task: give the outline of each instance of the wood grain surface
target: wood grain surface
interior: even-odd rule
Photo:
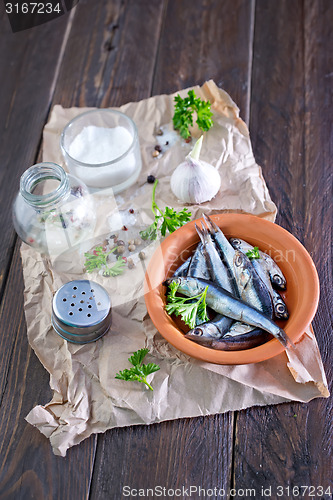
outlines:
[[[0,131],[1,166],[0,171],[0,316],[0,500],[65,499],[117,500],[123,498],[122,487],[149,488],[159,485],[174,489],[196,485],[205,488],[224,488],[227,494],[209,498],[230,498],[230,487],[238,491],[236,498],[245,498],[245,489],[256,488],[256,498],[263,498],[261,488],[272,488],[271,498],[279,498],[276,487],[290,488],[281,498],[301,498],[291,489],[296,485],[332,487],[331,495],[323,494],[317,498],[333,498],[332,430],[332,399],[317,399],[307,404],[292,403],[212,416],[117,429],[90,438],[69,450],[65,459],[53,455],[48,440],[23,420],[31,408],[50,400],[49,376],[28,344],[23,308],[23,283],[19,247],[11,222],[10,206],[17,191],[20,174],[40,157],[41,134],[52,106],[116,106],[203,82],[211,78],[231,95],[240,108],[241,115],[249,125],[254,152],[279,211],[277,222],[297,236],[310,252],[317,267],[321,283],[321,299],[314,326],[329,383],[332,389],[332,137],[332,49],[333,3],[329,0],[280,0],[276,2],[264,0],[81,0],[71,13],[43,25],[13,35],[4,12],[0,13]]]

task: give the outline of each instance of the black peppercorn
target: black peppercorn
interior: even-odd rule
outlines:
[[[155,176],[151,175],[148,175],[147,180],[148,183],[154,183],[155,181]]]

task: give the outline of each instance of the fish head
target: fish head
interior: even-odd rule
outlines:
[[[230,238],[230,240],[229,240],[232,245],[235,249],[239,249],[241,247],[242,241],[240,239],[236,238]]]
[[[275,285],[281,289],[285,289],[286,288],[285,281],[279,274],[274,274],[271,278],[274,285]]]
[[[185,337],[190,338],[193,336],[198,337],[204,336],[204,329],[199,326],[200,327],[196,327],[189,331],[185,336]]]
[[[281,302],[275,302],[274,305],[274,310],[276,317],[283,319],[287,319],[289,318],[289,314],[287,308],[285,304]]]
[[[189,331],[184,337],[200,343],[206,343],[220,337],[221,335],[219,331],[215,325],[209,322],[198,326]]]
[[[204,291],[205,287],[201,286],[201,285],[196,278],[187,276],[188,277],[179,278],[179,284],[178,291],[189,297],[194,296]]]
[[[251,274],[247,257],[241,252],[239,251],[235,251],[235,253],[233,261],[235,274],[237,282],[237,284],[243,288],[245,287],[251,278]]]

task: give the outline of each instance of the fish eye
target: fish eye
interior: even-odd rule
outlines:
[[[277,312],[279,313],[283,313],[285,312],[285,308],[283,304],[278,304],[276,308]]]
[[[237,255],[235,261],[236,266],[240,266],[242,264],[242,260],[243,260],[241,256],[239,255]]]
[[[274,281],[278,284],[282,284],[282,280],[280,276],[276,274],[273,276]]]
[[[202,336],[203,334],[203,332],[201,328],[195,328],[192,332],[193,335]]]

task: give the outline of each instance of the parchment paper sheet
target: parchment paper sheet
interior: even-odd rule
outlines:
[[[173,96],[161,95],[135,103],[126,104],[119,109],[132,117],[138,127],[143,163],[141,175],[135,185],[115,198],[107,190],[94,195],[99,215],[94,239],[78,249],[73,249],[53,260],[43,258],[24,243],[21,250],[25,284],[25,308],[29,342],[39,359],[50,374],[50,385],[55,394],[48,404],[33,408],[25,419],[49,438],[55,454],[65,456],[66,450],[94,433],[117,427],[139,424],[147,424],[172,419],[213,414],[242,409],[255,405],[275,404],[292,400],[306,402],[319,396],[328,397],[327,383],[316,341],[311,328],[297,344],[297,355],[290,358],[284,353],[273,359],[256,364],[237,366],[218,366],[191,359],[168,344],[156,330],[147,314],[142,289],[146,261],[116,278],[105,278],[95,273],[83,275],[84,251],[122,226],[121,214],[133,207],[138,215],[137,224],[144,225],[152,222],[150,209],[152,185],[146,183],[147,175],[154,174],[159,180],[156,196],[159,206],[184,207],[175,198],[169,188],[170,175],[192,147],[179,139],[170,126],[173,110]],[[205,135],[201,158],[216,165],[220,172],[222,180],[221,190],[214,200],[200,206],[189,206],[194,218],[200,217],[203,212],[239,211],[253,214],[275,221],[276,208],[270,197],[259,166],[255,163],[247,127],[239,117],[239,109],[228,95],[210,80],[200,88],[195,86],[196,94],[211,100],[215,126]],[[66,342],[53,331],[50,320],[53,295],[60,286],[70,279],[88,279],[97,281],[107,288],[113,303],[113,321],[111,331],[100,340],[91,344],[77,345]],[[55,105],[44,131],[43,160],[64,165],[59,146],[60,132],[69,120],[84,110],[76,108],[66,109]],[[147,359],[158,363],[162,369],[151,376],[154,392],[147,390],[142,384],[115,379],[115,374],[129,365],[127,359],[132,352],[145,346],[151,349]],[[169,139],[170,146],[160,158],[154,159],[151,154],[156,144],[155,128],[161,126],[166,132],[159,140]],[[159,243],[158,241],[146,247],[147,260]],[[187,94],[187,89],[180,92],[181,96]]]

